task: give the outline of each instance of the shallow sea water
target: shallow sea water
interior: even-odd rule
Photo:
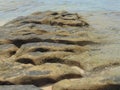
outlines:
[[[120,11],[120,0],[0,0],[0,23],[2,23],[3,21],[3,23],[8,21],[19,16],[22,16],[27,15],[34,12],[39,11],[53,10],[54,11],[63,11],[63,10],[75,12],[79,12],[86,11],[84,12],[93,11]]]

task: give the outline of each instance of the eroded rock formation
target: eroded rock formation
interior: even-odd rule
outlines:
[[[90,51],[98,50],[91,47],[98,46],[101,42],[100,38],[95,33],[91,32],[93,29],[81,16],[75,13],[61,12],[54,12],[48,11],[46,12],[37,12],[25,17],[20,17],[9,22],[0,28],[0,65],[0,85],[27,85],[32,84],[36,86],[42,86],[55,83],[52,90],[92,90],[90,89],[99,90],[113,90],[114,87],[115,90],[119,90],[120,84],[116,79],[120,77],[117,75],[116,70],[118,67],[114,69],[109,69],[109,73],[111,77],[108,80],[106,75],[108,72],[103,70],[107,67],[115,67],[120,65],[120,60],[98,60],[99,55],[91,55]],[[97,74],[102,71],[106,73],[101,75]],[[112,74],[115,73],[115,75]]]

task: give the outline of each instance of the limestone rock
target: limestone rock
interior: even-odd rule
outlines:
[[[71,55],[70,57],[70,55],[63,58],[68,61],[73,61],[79,63],[81,67],[82,68],[87,71],[89,71],[93,73],[94,72],[98,72],[107,68],[114,67],[115,66],[119,66],[120,64],[120,60],[118,59],[107,58],[109,57],[108,55],[106,59],[104,56],[103,58],[103,54],[99,53],[101,54],[94,54],[96,53],[92,54],[94,55],[90,54],[92,52],[87,52],[83,53],[79,55]]]
[[[0,28],[0,81],[0,85],[33,85],[45,87],[44,86],[49,84],[56,84],[53,86],[53,90],[90,90],[90,89],[97,90],[119,90],[119,78],[120,74],[119,71],[120,59],[117,53],[119,50],[116,45],[113,47],[109,45],[110,41],[106,43],[105,37],[101,36],[103,33],[103,31],[99,32],[93,28],[84,20],[82,16],[81,16],[76,13],[62,12],[57,12],[48,11],[44,12],[40,12],[34,13],[30,15],[17,18],[9,22]],[[116,48],[116,53],[112,53]],[[110,55],[114,54],[114,58]],[[118,43],[117,41],[113,44]]]
[[[76,45],[70,45],[55,43],[41,42],[37,42],[39,43],[30,43],[22,45],[20,49],[16,52],[16,55],[17,57],[24,54],[31,52],[39,52],[43,53],[48,52],[59,51],[63,51],[67,53],[68,52],[78,53],[83,52],[89,50],[87,48]]]
[[[24,84],[32,84],[38,86],[46,85],[47,84],[54,83],[62,79],[65,79],[82,77],[81,72],[80,72],[76,69],[72,68],[67,65],[56,63],[57,64],[52,64],[48,63],[38,66],[34,66],[30,64],[21,64],[14,62],[10,61],[6,62],[4,61],[0,61],[0,84],[3,85]]]
[[[11,44],[2,44],[4,45],[0,45],[0,58],[8,58],[15,54],[18,49],[15,45]]]
[[[0,86],[0,90],[43,90],[32,85],[7,85],[5,86]]]
[[[120,72],[119,74],[120,70],[120,67],[116,67],[116,68],[111,69],[107,71],[102,72],[99,74],[95,76],[82,78],[83,79],[72,79],[68,80],[68,79],[61,81],[57,83],[53,86],[53,90],[120,90]]]
[[[16,25],[20,25],[29,23],[42,24],[56,25],[61,26],[65,25],[70,26],[76,26],[80,27],[84,26],[88,26],[88,23],[87,23],[81,18],[82,17],[77,14],[65,12],[54,12],[46,11],[48,12],[39,13],[35,14],[37,13],[34,13],[31,15],[27,17],[21,17],[5,25],[5,26],[9,26],[14,24]]]

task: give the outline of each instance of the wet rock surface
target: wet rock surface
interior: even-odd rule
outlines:
[[[53,85],[53,90],[92,90],[90,89],[97,90],[119,90],[120,88],[119,76],[120,76],[119,70],[120,62],[120,57],[118,56],[119,52],[119,44],[115,44],[112,40],[110,42],[107,38],[108,35],[103,35],[103,32],[95,28],[83,19],[83,17],[76,13],[62,12],[57,12],[47,11],[45,12],[37,12],[25,17],[19,17],[9,22],[0,28],[0,81],[0,85],[31,85],[31,84],[38,87],[43,87],[50,84]],[[1,87],[0,88],[7,90],[8,87]],[[24,90],[24,86],[20,86]],[[115,45],[113,48],[113,42]],[[114,49],[114,52],[110,51]],[[11,86],[12,89],[15,86]],[[109,74],[109,77],[106,76]],[[18,89],[15,90],[19,90],[19,86]],[[37,90],[37,88],[34,89]]]
[[[9,85],[7,86],[0,86],[0,90],[43,90],[41,89],[40,89],[32,85]]]
[[[119,74],[120,70],[120,67],[116,67],[109,70],[108,68],[106,71],[104,71],[100,72],[98,76],[98,74],[96,75],[91,76],[80,79],[71,79],[67,80],[67,79],[57,83],[53,86],[53,90],[120,90],[120,72]]]
[[[5,61],[1,61],[0,66],[1,66],[0,69],[0,84],[3,85],[10,85],[8,84],[13,85],[20,84],[24,85],[29,84],[31,85],[32,84],[36,86],[41,86],[49,84],[54,83],[63,79],[75,78],[82,77],[82,72],[81,74],[80,70],[75,70],[77,69],[68,66],[68,65],[56,63],[47,63],[39,66],[35,66],[30,64],[27,64],[27,65],[14,62],[10,61],[6,62]]]

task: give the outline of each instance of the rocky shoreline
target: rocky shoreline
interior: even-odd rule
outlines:
[[[37,12],[30,15],[29,16],[19,17],[11,21],[0,27],[0,86],[0,90],[9,90],[10,87],[16,90],[40,90],[43,86],[43,90],[120,90],[120,55],[119,57],[120,52],[119,27],[119,21],[117,26],[113,24],[115,23],[111,20],[117,20],[112,17],[109,21],[110,13],[105,13],[100,16],[101,18],[98,19],[99,16],[90,14],[85,20],[84,15],[80,15],[76,13],[70,13],[65,11],[61,12],[45,11],[47,12]],[[115,16],[119,15],[119,13],[115,13]],[[101,23],[102,19],[104,21]],[[111,29],[111,24],[113,26]],[[48,89],[46,87],[48,84]]]

